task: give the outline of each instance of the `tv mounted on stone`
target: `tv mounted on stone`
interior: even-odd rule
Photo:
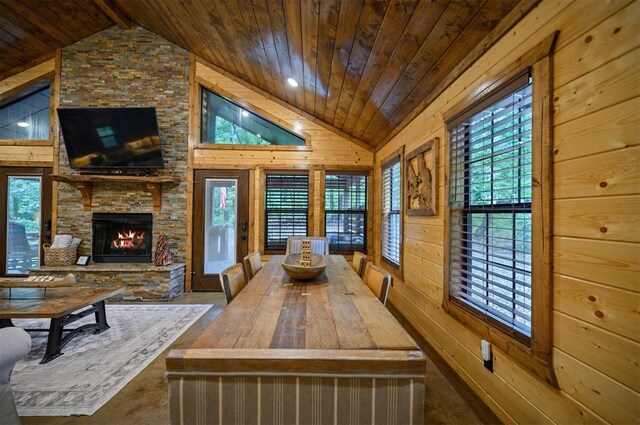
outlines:
[[[57,110],[70,167],[85,172],[109,172],[127,174],[145,174],[164,166],[155,107],[131,107],[129,108],[61,108]]]

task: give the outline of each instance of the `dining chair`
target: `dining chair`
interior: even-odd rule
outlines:
[[[364,279],[365,282],[384,305],[386,302],[390,286],[392,286],[392,277],[389,273],[370,262],[367,267]]]
[[[227,268],[220,273],[220,277],[227,302],[229,304],[246,285],[247,281],[242,264],[238,263]]]
[[[261,256],[259,251],[254,251],[244,257],[243,262],[246,277],[247,281],[251,280],[262,267]]]
[[[302,240],[311,240],[311,252],[323,255],[329,255],[329,245],[326,237],[289,237],[287,240],[287,244],[286,255],[292,254],[296,254],[301,253],[302,245]]]
[[[365,270],[366,261],[367,259],[367,255],[358,251],[355,251],[353,255],[352,266],[352,267],[361,278],[363,277],[363,274]]]

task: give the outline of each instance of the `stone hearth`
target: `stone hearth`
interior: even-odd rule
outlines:
[[[43,266],[30,270],[30,275],[50,275],[60,277],[72,272],[76,277],[77,284],[85,286],[124,286],[126,291],[109,300],[113,301],[168,301],[183,292],[185,276],[185,263],[179,263],[163,266],[156,266],[151,263],[97,263],[86,266]]]

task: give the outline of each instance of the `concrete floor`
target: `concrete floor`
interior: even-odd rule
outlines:
[[[189,293],[176,298],[170,303],[179,304],[212,304],[212,308],[206,313],[167,349],[92,416],[60,417],[22,417],[22,425],[126,425],[130,424],[141,425],[161,425],[169,423],[167,385],[164,377],[165,369],[165,358],[169,350],[184,348],[197,338],[203,328],[209,325],[223,309],[226,304],[222,293]],[[427,380],[425,408],[425,424],[459,424],[470,425],[483,423],[451,384],[440,372],[432,362],[427,360]]]

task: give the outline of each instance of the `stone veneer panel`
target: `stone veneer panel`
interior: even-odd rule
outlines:
[[[42,275],[63,277],[70,273],[75,274],[77,285],[88,286],[121,286],[125,288],[124,292],[109,299],[111,301],[138,301],[142,300],[149,301],[168,301],[183,292],[185,279],[185,264],[181,263],[164,266],[155,266],[151,264],[142,264],[130,263],[118,264],[114,263],[108,264],[101,263],[88,266],[45,266],[30,272],[31,275]]]
[[[83,211],[81,193],[72,185],[60,183],[58,201],[58,234],[68,233],[83,239],[78,254],[89,255],[91,250],[91,218],[93,212],[153,212],[154,244],[161,231],[167,234],[174,261],[184,263],[186,251],[187,156],[189,76],[189,55],[187,51],[136,25],[130,30],[123,30],[115,26],[62,49],[60,107],[123,107],[136,106],[156,108],[165,164],[164,169],[159,170],[159,175],[176,176],[181,177],[182,183],[174,188],[164,188],[162,196],[162,211],[154,213],[151,197],[139,184],[96,183],[93,188],[93,211]],[[59,160],[59,174],[78,173],[69,167],[64,145],[61,141]]]

